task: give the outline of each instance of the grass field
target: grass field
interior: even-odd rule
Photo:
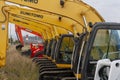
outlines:
[[[15,46],[11,46],[7,52],[7,57],[6,66],[2,68],[0,68],[0,80],[38,80],[39,75],[38,70],[38,68],[34,65],[36,64],[32,63],[32,58],[31,60],[30,58],[23,56],[22,57],[18,51],[16,51]]]

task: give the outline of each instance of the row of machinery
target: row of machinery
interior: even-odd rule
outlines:
[[[42,51],[39,51],[39,53],[43,53],[42,57],[40,59],[37,55],[33,58],[33,62],[34,62],[38,65],[39,69],[39,80],[93,80],[119,80],[120,70],[120,53],[119,48],[120,44],[120,37],[119,33],[120,29],[120,23],[109,23],[104,21],[104,20],[94,8],[80,0],[0,0],[0,10],[1,8],[0,15],[0,37],[2,37],[0,40],[0,65],[1,67],[5,65],[6,59],[6,53],[8,46],[8,22],[10,22],[22,27],[20,28],[24,29],[28,29],[35,32],[36,33],[41,35],[44,41],[44,47]],[[8,4],[8,3],[8,2],[12,4]]]

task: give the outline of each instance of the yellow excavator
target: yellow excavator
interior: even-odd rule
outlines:
[[[68,25],[74,26],[81,25],[82,27],[87,26],[87,23],[92,21],[94,24],[97,20],[97,22],[103,21],[103,20],[94,9],[81,1],[80,2],[78,1],[68,1],[70,0],[66,1],[62,0],[46,1],[43,0],[39,2],[39,0],[37,4],[33,3],[31,2],[33,1],[24,1],[8,0],[5,1],[3,0],[0,1],[1,5],[1,19],[3,20],[0,20],[4,23],[1,23],[2,27],[5,28],[3,27],[7,26],[8,15],[7,11],[9,11],[10,6],[8,7],[5,3],[5,2],[9,2],[16,3],[16,4],[29,7],[35,10],[37,10],[41,12],[41,11],[47,13],[57,16],[57,20],[56,18],[57,21],[53,22],[55,23],[60,22],[58,23],[64,22],[64,21],[66,18],[73,21],[71,24]],[[3,51],[1,54],[4,54],[1,56],[2,58],[6,55],[3,53],[4,52],[6,51],[6,48],[5,47],[4,45],[1,49],[3,50],[0,51]],[[29,16],[37,18],[36,17],[35,15],[37,14],[32,13],[28,13]],[[21,11],[21,16],[22,14],[26,16],[24,12]],[[50,5],[45,6],[46,2],[50,3],[48,4]],[[75,10],[73,9],[73,11],[71,11],[72,8],[76,8],[75,9]],[[7,31],[7,27],[6,29],[3,31]],[[5,37],[6,40],[3,41],[5,41],[8,39]],[[17,11],[12,11],[15,12],[17,13]],[[70,26],[66,26],[64,27],[68,27]],[[73,23],[73,22],[77,22],[75,23]],[[44,20],[44,15],[43,18]],[[88,17],[90,16],[91,18]],[[6,42],[1,42],[4,43]],[[76,28],[78,29],[80,28],[78,28]],[[82,28],[81,30],[83,30]],[[4,48],[5,48],[4,50],[3,48]],[[56,5],[53,5],[54,4]],[[78,26],[79,27],[81,26]]]
[[[18,20],[19,18],[16,18],[16,16],[9,16],[10,17],[10,21],[18,21],[20,23],[22,21],[23,22],[24,21],[25,24],[28,24],[28,23],[26,23],[27,20]],[[69,30],[69,33],[71,31],[73,32],[73,29],[72,28],[68,28],[68,29],[66,28],[66,30]],[[56,31],[59,32],[59,35],[60,33],[63,34],[63,32],[64,30],[61,29],[61,31]],[[56,25],[58,25],[64,24],[62,22]],[[15,19],[12,19],[11,17],[15,17]],[[35,25],[32,20],[31,24],[34,24]],[[41,26],[40,24],[39,26]],[[58,26],[59,28],[60,26]],[[61,27],[62,29],[63,27]],[[17,19],[17,20],[14,20]],[[51,23],[53,24],[52,22]],[[57,27],[57,26],[54,26]],[[48,23],[48,24],[50,24]],[[17,23],[17,22],[16,22]],[[38,22],[37,22],[38,23]],[[24,25],[25,26],[25,25]],[[64,29],[65,29],[65,28]],[[68,31],[67,31],[68,32]],[[65,33],[64,33],[65,34]]]
[[[4,45],[2,46],[0,46],[0,62],[1,66],[4,65],[6,56],[7,38],[8,37],[7,33],[8,28],[7,27],[9,17],[8,16],[11,7],[14,7],[12,6],[6,6],[5,2],[9,2],[17,4],[21,6],[25,6],[28,7],[33,10],[33,13],[21,11],[19,15],[11,12],[12,16],[13,15],[15,14],[16,18],[21,18],[19,17],[29,20],[26,18],[33,19],[32,17],[34,17],[36,21],[34,22],[38,22],[40,21],[43,23],[48,23],[55,26],[62,26],[62,28],[69,30],[76,36],[77,33],[84,33],[86,29],[86,31],[91,32],[91,33],[85,36],[84,36],[82,43],[81,48],[78,55],[79,55],[79,59],[75,62],[77,62],[77,69],[74,71],[77,71],[77,75],[76,77],[77,79],[86,80],[97,80],[101,79],[106,80],[106,79],[103,78],[108,78],[107,80],[114,80],[119,79],[117,75],[117,77],[113,76],[113,73],[118,74],[120,74],[115,72],[118,70],[119,70],[119,60],[116,60],[115,59],[119,58],[117,53],[119,53],[119,44],[113,44],[116,42],[117,43],[119,36],[118,32],[119,30],[119,26],[120,24],[116,23],[96,23],[104,21],[102,18],[93,8],[81,1],[75,0],[51,0],[53,1],[48,0],[44,1],[46,0],[37,1],[39,0],[4,0],[6,1],[2,0],[0,2],[1,5],[0,6],[1,11],[0,14],[0,23],[1,27],[0,31],[0,35],[5,35],[1,41],[0,40],[0,45]],[[108,73],[107,70],[105,72],[107,73],[103,74],[102,74],[105,68],[109,68],[110,74],[106,74]],[[40,14],[46,14],[43,16],[34,14],[34,9],[35,10],[38,12],[35,12],[35,13]],[[71,64],[71,66],[73,69],[75,65]],[[46,80],[46,76],[45,77],[44,75],[43,80]],[[39,18],[39,20],[37,20],[36,16],[40,17]],[[103,38],[103,42],[98,40],[101,39]],[[107,37],[107,43],[109,44],[105,44],[106,40]],[[115,46],[115,49],[112,50],[113,46]],[[92,31],[91,31],[89,27],[92,27]],[[48,15],[45,20],[45,15]],[[49,15],[53,17],[51,19],[49,16]],[[75,54],[72,59],[74,60]],[[114,61],[110,61],[109,59],[114,60]],[[117,38],[116,36],[115,33],[116,34],[118,34]],[[101,64],[101,62],[104,62],[104,64]],[[92,67],[92,69],[89,69],[89,67]],[[112,41],[116,41],[111,43],[110,42]],[[96,38],[97,36],[95,35],[98,35],[98,38]],[[112,39],[111,37],[114,37],[113,40]],[[51,21],[49,20],[53,20],[53,22]],[[70,26],[66,26],[66,24],[68,25]],[[95,24],[94,26],[91,24]],[[108,62],[109,64],[105,63]],[[102,36],[100,34],[101,32]],[[102,35],[105,34],[105,36]],[[114,56],[114,57],[112,56],[113,54]],[[116,66],[113,65],[116,64]],[[99,34],[96,33],[98,32]],[[98,56],[97,54],[98,52]]]
[[[74,29],[76,30],[80,30],[79,29],[82,31],[77,31],[77,32],[74,31],[74,35],[75,34],[78,32],[84,32],[82,30],[84,30],[79,28],[78,27],[82,26],[81,25],[79,21],[78,23],[77,20],[75,20],[69,17],[65,16],[58,15],[57,14],[53,14],[53,15],[57,15],[57,17],[56,19],[57,19],[61,24],[63,20],[63,23],[65,19],[65,23],[61,25],[64,26],[65,26],[65,29],[70,29],[70,27],[66,27],[68,25],[65,25],[67,21],[66,22],[66,18],[70,20],[68,21],[69,23],[72,19],[72,22],[68,24],[71,26],[76,28],[78,29]],[[84,23],[81,24],[84,24],[85,23],[85,16],[84,15],[82,19],[84,19],[82,22],[84,22]],[[76,27],[78,24],[80,25],[77,27]],[[22,15],[24,12],[21,12]],[[15,20],[13,21],[17,21],[19,20]],[[55,22],[51,22],[54,23],[55,25]],[[8,10],[9,11],[9,7]],[[12,9],[14,10],[16,9]],[[17,12],[16,10],[15,12]],[[82,27],[84,27],[83,25]],[[7,7],[6,6],[6,8],[7,8]],[[15,11],[13,11],[13,12],[14,12]],[[10,13],[11,12],[9,12],[9,13]],[[20,16],[19,15],[19,17],[20,17]],[[48,21],[47,20],[47,22],[48,22]],[[71,30],[71,32],[72,32],[72,31]]]

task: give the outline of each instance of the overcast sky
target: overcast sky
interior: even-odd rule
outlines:
[[[101,16],[102,14],[102,16],[106,21],[107,22],[120,22],[120,0],[82,0],[84,1],[96,9],[100,14]]]
[[[105,20],[107,22],[120,22],[120,0],[82,0],[85,2],[95,8],[99,13]],[[15,35],[14,28],[12,27],[14,25],[10,24],[11,28],[12,26],[11,30],[11,35]],[[24,35],[29,34],[24,32],[23,32]]]

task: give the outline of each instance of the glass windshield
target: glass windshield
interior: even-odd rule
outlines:
[[[65,37],[64,39],[63,37],[62,43],[60,49],[60,54],[59,59],[60,57],[61,62],[66,63],[70,63],[71,62],[71,58],[74,45],[73,37]]]
[[[97,60],[105,58],[108,58],[112,60],[120,58],[120,30],[112,30],[108,29],[110,30],[106,29],[100,29],[96,32],[98,33],[96,34],[94,42],[92,47],[91,52],[90,60]]]

